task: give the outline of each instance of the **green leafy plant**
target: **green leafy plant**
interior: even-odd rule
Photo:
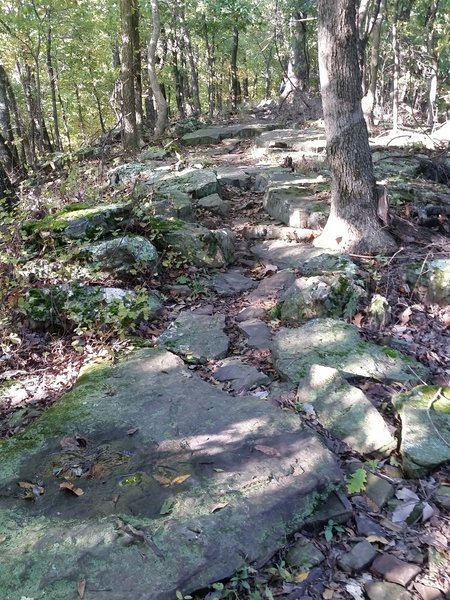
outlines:
[[[358,468],[347,480],[346,486],[349,494],[358,493],[364,491],[366,487],[367,481],[367,471],[363,468]]]
[[[327,542],[330,542],[333,538],[336,533],[342,533],[345,531],[343,526],[337,524],[334,520],[330,519],[326,525],[325,525],[323,533],[325,538]]]

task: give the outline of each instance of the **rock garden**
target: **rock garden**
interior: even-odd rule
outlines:
[[[343,255],[312,245],[328,218],[330,194],[323,127],[319,121],[295,130],[250,118],[246,122],[201,127],[162,147],[149,147],[128,163],[112,146],[105,155],[59,167],[25,190],[21,217],[2,226],[15,260],[5,264],[4,285],[16,282],[7,292],[0,350],[0,600],[245,599],[436,599],[450,597],[450,477],[450,242],[450,179],[429,178],[437,159],[444,165],[440,172],[450,174],[450,161],[432,149],[371,142],[377,179],[389,196],[389,222],[400,248],[393,256]]]

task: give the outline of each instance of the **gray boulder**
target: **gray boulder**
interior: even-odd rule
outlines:
[[[227,203],[222,200],[218,194],[212,194],[199,199],[197,204],[199,208],[202,208],[212,213],[222,215],[226,215],[229,211],[229,207]]]
[[[269,377],[263,373],[257,370],[254,366],[246,364],[235,358],[229,358],[222,361],[220,366],[215,371],[213,375],[216,380],[220,382],[229,382],[231,390],[238,392],[246,391],[257,385],[267,384],[270,383]]]
[[[234,258],[234,242],[232,233],[227,230],[221,230],[211,231],[199,225],[187,223],[172,231],[165,233],[163,237],[163,245],[170,247],[182,257],[186,261],[198,267],[215,268],[221,268],[232,262]]]
[[[371,378],[381,381],[417,382],[419,378],[427,378],[428,370],[421,364],[393,349],[376,345],[365,341],[360,337],[357,328],[353,325],[329,318],[316,318],[299,327],[288,329],[283,327],[275,334],[272,347],[272,353],[275,366],[282,376],[296,384],[307,375],[312,365],[317,364],[336,368],[345,373]]]
[[[122,276],[130,276],[130,269],[134,269],[143,270],[151,274],[155,272],[158,261],[158,256],[157,251],[151,242],[141,236],[133,235],[127,235],[93,244],[87,245],[82,249],[82,253],[87,255],[93,261],[98,262],[101,269]]]
[[[450,413],[449,409],[450,395],[450,387],[443,387],[422,385],[414,388],[410,391],[394,396],[393,403],[400,416],[402,425],[401,430],[401,444],[400,449],[404,471],[409,477],[416,478],[421,477],[430,471],[450,460],[450,448],[446,440],[450,440]]]
[[[329,430],[333,436],[345,442],[354,450],[362,454],[388,455],[396,446],[396,442],[383,419],[370,401],[360,389],[350,385],[336,369],[319,365],[312,365],[307,377],[300,381],[297,393],[297,400],[301,403],[312,404],[322,426]]]
[[[224,357],[228,354],[229,340],[224,332],[225,322],[225,316],[220,314],[212,315],[202,315],[185,311],[180,313],[176,319],[158,339],[158,343],[174,353],[182,355],[187,361],[195,363],[203,363],[209,360],[216,360]]]
[[[316,317],[352,317],[355,313],[359,302],[366,294],[364,288],[346,275],[342,273],[333,275],[324,275],[313,277],[302,277],[297,279],[281,298],[278,308],[281,320],[291,324],[298,324],[304,320]]]
[[[321,176],[317,178],[304,177],[289,173],[281,179],[277,177],[275,181],[269,181],[263,200],[264,207],[270,216],[294,228],[321,229],[326,223],[329,213],[329,204],[315,195],[329,188]]]

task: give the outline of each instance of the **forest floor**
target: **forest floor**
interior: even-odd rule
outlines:
[[[414,516],[394,522],[390,505],[378,505],[365,492],[350,494],[351,511],[361,519],[359,526],[353,519],[343,523],[331,521],[320,531],[302,531],[298,538],[307,537],[325,558],[316,565],[295,566],[285,557],[296,540],[289,540],[288,544],[261,569],[246,568],[231,580],[194,596],[203,599],[234,598],[254,600],[276,598],[295,600],[310,598],[336,599],[364,597],[364,585],[375,576],[368,571],[347,573],[338,566],[338,558],[357,542],[367,539],[402,562],[392,566],[399,573],[393,580],[408,588],[410,598],[433,600],[450,596],[450,564],[448,556],[450,540],[450,520],[447,512],[433,501],[432,493],[438,484],[449,484],[450,468],[445,466],[420,480],[405,480],[398,468],[400,457],[395,451],[389,460],[372,461],[369,467],[391,485],[398,499],[419,507]],[[82,339],[71,331],[45,332],[33,329],[26,319],[20,319],[20,297],[25,289],[23,282],[14,285],[14,264],[10,263],[1,277],[5,294],[0,324],[0,383],[14,379],[18,385],[0,405],[0,439],[7,439],[23,431],[73,386],[81,367],[98,357],[117,355],[144,341],[152,344],[184,307],[205,314],[222,313],[226,315],[226,333],[231,341],[230,356],[239,357],[277,381],[278,375],[274,368],[269,351],[250,349],[237,325],[235,316],[248,305],[245,293],[225,298],[217,294],[209,285],[211,274],[202,269],[181,264],[170,264],[147,285],[164,293],[166,310],[159,320],[142,325],[132,338],[116,336],[110,333],[92,334]],[[367,305],[362,304],[352,320],[364,338],[381,344],[392,337],[401,340],[403,351],[430,368],[432,375],[430,382],[440,386],[450,386],[450,307],[424,304],[400,274],[406,263],[429,261],[433,257],[449,257],[448,235],[450,230],[448,219],[444,218],[428,227],[418,224],[412,202],[406,202],[390,208],[397,218],[393,225],[401,249],[392,257],[351,257],[365,270],[378,275],[374,292],[387,298],[391,309],[391,318],[379,328],[374,328],[368,317]],[[23,204],[35,218],[76,200],[83,201],[100,197],[102,203],[114,202],[122,192],[109,188],[107,178],[108,170],[122,161],[119,150],[114,147],[108,157],[75,165],[62,170],[49,165],[22,189]],[[238,250],[236,266],[247,276],[258,282],[271,277],[277,268],[257,261],[248,251],[245,229],[268,220],[262,204],[263,193],[227,187],[222,197],[230,202],[230,211],[225,217],[208,215],[201,209],[196,209],[198,221],[208,220],[208,228],[227,226],[235,232]],[[218,147],[183,149],[182,158],[188,164],[208,162],[209,168],[259,165],[261,160],[255,151],[253,140],[244,140],[231,153]],[[398,434],[399,422],[389,407],[389,399],[396,390],[387,384],[367,380],[363,390],[384,409],[383,416]],[[308,425],[321,435],[345,471],[361,457],[323,430],[316,419],[311,418]],[[10,222],[8,228],[9,254],[20,260],[26,240],[22,239],[18,223]],[[295,410],[295,392],[281,388],[274,401],[287,410]],[[191,368],[204,379],[216,385],[213,375],[217,365],[211,361]],[[404,587],[382,590],[376,598],[403,597]],[[364,533],[363,520],[367,523],[376,523],[375,533]],[[301,168],[302,157],[293,155],[293,170]],[[416,567],[418,574],[410,585],[407,571]],[[286,158],[281,152],[273,164],[284,165]],[[275,332],[281,323],[270,321],[270,328]],[[115,284],[112,279],[100,281],[102,285]],[[432,158],[434,152],[421,150]]]

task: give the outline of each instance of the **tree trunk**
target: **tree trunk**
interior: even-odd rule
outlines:
[[[2,65],[0,65],[0,132],[4,141],[0,148],[0,157],[7,171],[12,174],[17,170],[22,172],[22,168],[15,143],[11,121],[10,106],[8,91],[8,77]]]
[[[181,13],[181,20],[184,40],[184,44],[186,49],[189,65],[190,80],[193,105],[193,113],[196,117],[201,113],[201,109],[197,68],[191,39],[186,23],[184,4]]]
[[[135,91],[136,128],[137,126],[138,145],[141,146],[143,131],[143,109],[142,86],[142,63],[140,37],[140,10],[138,0],[132,0],[132,22],[134,61],[133,68]]]
[[[47,32],[46,61],[51,96],[52,114],[53,121],[54,141],[55,148],[58,152],[63,150],[59,127],[59,122],[57,104],[57,98],[55,78],[55,74],[52,61],[51,47],[52,43],[52,31],[50,26]]]
[[[79,88],[78,84],[75,84],[75,92],[77,104],[77,108],[79,124],[83,137],[85,137],[85,126],[81,100]]]
[[[239,31],[237,27],[235,27],[233,33],[233,38],[230,69],[231,75],[231,106],[233,110],[236,110],[239,100],[239,86],[237,68],[237,62],[239,39]]]
[[[126,154],[131,155],[135,154],[139,149],[137,132],[134,75],[133,69],[134,65],[133,31],[132,4],[132,0],[120,0],[121,16],[122,42],[122,125],[123,148]]]
[[[12,211],[18,202],[19,200],[10,181],[8,175],[0,162],[0,206],[4,205],[4,206],[8,212]]]
[[[385,4],[386,0],[381,0],[378,13],[374,25],[372,33],[372,42],[369,77],[369,83],[365,97],[363,99],[363,111],[367,126],[370,132],[374,129],[374,112],[376,97],[376,93],[379,67],[380,55],[381,33],[385,12]]]
[[[427,87],[427,126],[433,129],[435,121],[435,110],[434,110],[437,94],[437,78],[439,62],[439,54],[435,44],[434,27],[439,7],[440,0],[432,0],[428,12],[425,25],[427,33],[427,50],[430,60],[430,74]]]
[[[215,108],[215,72],[214,49],[214,35],[209,34],[205,15],[203,13],[203,31],[207,54],[208,90],[208,113],[211,120],[214,114]]]
[[[398,23],[399,17],[398,13],[399,9],[399,0],[396,0],[395,2],[392,26],[392,39],[393,61],[394,64],[393,69],[393,80],[392,103],[392,111],[393,119],[392,128],[395,133],[398,130],[399,116],[399,89],[400,67],[400,51],[398,35]]]
[[[356,0],[318,0],[319,68],[327,145],[327,155],[331,172],[331,185],[332,201],[329,219],[320,237],[315,240],[315,245],[360,254],[392,251],[397,246],[377,217],[378,197],[366,127],[361,106],[361,79],[358,62],[356,22]]]
[[[157,115],[154,134],[156,139],[162,136],[167,126],[167,102],[162,92],[160,84],[157,77],[156,68],[156,53],[157,45],[161,30],[158,0],[151,0],[152,24],[152,30],[148,47],[148,71],[150,83],[154,96],[155,100]]]

